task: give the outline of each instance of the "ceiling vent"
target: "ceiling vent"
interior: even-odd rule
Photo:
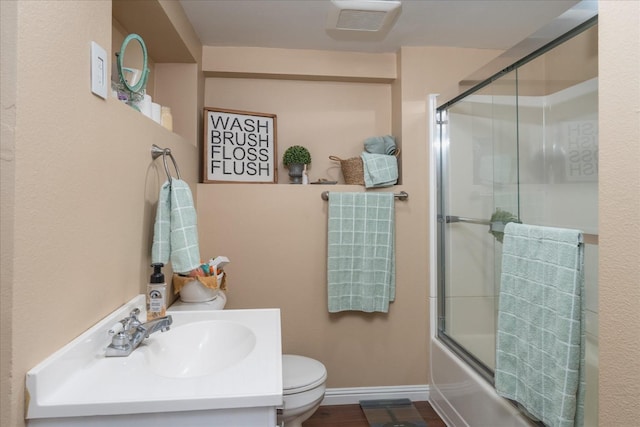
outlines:
[[[401,8],[401,2],[389,0],[332,0],[327,20],[327,30],[353,31],[368,32],[387,32],[395,22],[395,20]]]

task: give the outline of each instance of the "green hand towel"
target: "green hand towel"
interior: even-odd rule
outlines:
[[[506,225],[504,238],[496,349],[495,387],[499,395],[517,401],[527,411],[550,427],[567,427],[582,426],[584,410],[584,302],[582,297],[584,284],[582,235],[580,231],[518,224],[513,222]]]
[[[393,156],[381,154],[373,154],[365,152],[362,152],[361,156],[363,163],[365,187],[367,188],[378,187],[388,187],[396,184],[398,179],[397,157]]]
[[[168,181],[163,184],[160,190],[154,226],[154,232],[152,248],[152,263],[162,263],[166,265],[169,261],[171,250],[170,244],[171,212],[170,187]]]
[[[393,155],[396,153],[397,147],[395,137],[391,135],[386,135],[384,136],[378,136],[367,138],[364,142],[364,147],[367,152],[374,154],[380,154]]]
[[[328,308],[330,313],[350,310],[369,312],[388,312],[389,302],[395,300],[395,244],[394,195],[390,193],[343,193],[329,192],[328,232],[328,257],[327,261],[328,281]]]
[[[152,262],[161,262],[165,264],[171,259],[173,271],[177,273],[187,273],[200,265],[200,258],[197,227],[197,218],[190,189],[187,182],[175,178],[170,182],[165,182],[161,188],[154,227],[154,236],[152,250]]]

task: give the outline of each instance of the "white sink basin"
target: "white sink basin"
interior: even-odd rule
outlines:
[[[178,378],[185,378],[201,376],[207,376],[241,362],[254,350],[256,343],[256,337],[253,331],[241,323],[218,320],[207,320],[190,323],[175,327],[164,333],[153,335],[144,346],[135,351],[141,351],[146,357],[148,366],[156,375]]]
[[[105,357],[105,349],[110,342],[107,331],[119,320],[125,317],[136,307],[144,313],[145,295],[139,295],[27,373],[26,384],[28,399],[26,418],[35,425],[107,425],[119,425],[118,419],[136,420],[136,425],[144,426],[145,413],[150,426],[162,419],[164,425],[178,425],[189,414],[205,414],[209,421],[221,414],[232,418],[217,418],[221,425],[274,425],[276,407],[282,405],[282,361],[280,329],[280,313],[278,309],[200,311],[183,311],[171,313],[173,320],[170,331],[154,333],[127,357]],[[264,423],[248,418],[254,416],[270,420]],[[247,421],[238,421],[241,414]]]

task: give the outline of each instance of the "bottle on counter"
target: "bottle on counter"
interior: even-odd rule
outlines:
[[[161,125],[170,131],[173,131],[173,122],[172,115],[170,107],[165,106],[161,106]]]
[[[147,321],[166,316],[167,301],[166,300],[166,286],[165,277],[161,270],[164,265],[163,263],[155,263],[150,265],[154,268],[154,272],[151,274],[149,283],[147,287]]]

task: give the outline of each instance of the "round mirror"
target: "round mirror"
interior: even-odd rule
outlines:
[[[129,34],[123,42],[119,53],[117,56],[117,67],[120,80],[126,89],[133,93],[140,93],[145,89],[149,71],[147,64],[147,51],[146,46],[142,38],[136,34]]]

